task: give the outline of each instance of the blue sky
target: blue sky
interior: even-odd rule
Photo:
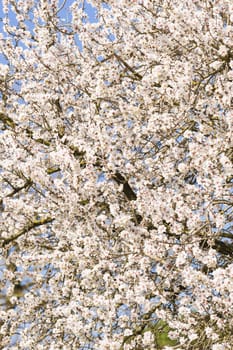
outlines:
[[[77,0],[66,0],[65,3],[64,2],[64,0],[59,0],[59,8],[63,4],[65,5],[59,13],[59,16],[61,19],[63,23],[67,22],[71,19],[71,15],[69,10],[70,6]],[[91,22],[97,22],[96,14],[96,10],[88,1],[84,1],[84,7],[86,12],[88,16],[88,20]],[[4,18],[3,9],[3,5],[2,0],[0,0],[0,33],[4,35],[3,26],[3,16]],[[11,25],[17,25],[17,22],[13,11],[10,11],[10,19]],[[0,63],[6,63],[6,62],[3,56],[0,51]],[[29,28],[33,29],[33,25],[28,22]],[[36,4],[36,2],[38,1],[34,0]]]

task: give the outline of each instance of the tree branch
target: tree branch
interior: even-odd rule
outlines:
[[[2,240],[3,240],[2,246],[4,247],[4,246],[20,237],[25,234],[25,233],[30,231],[30,230],[40,226],[44,225],[53,221],[54,221],[54,218],[48,217],[47,218],[39,219],[35,219],[27,224],[19,231],[14,235],[8,238],[4,239],[5,238],[0,238]]]

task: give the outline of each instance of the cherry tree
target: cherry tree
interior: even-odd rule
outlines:
[[[3,14],[0,38],[1,57],[0,74],[0,176],[1,180],[0,201],[1,288],[0,341],[1,349],[91,349],[95,350],[184,349],[232,349],[233,297],[232,171],[233,89],[233,3],[229,0],[196,0],[88,1],[3,0]],[[90,17],[88,9],[95,13],[95,20]]]

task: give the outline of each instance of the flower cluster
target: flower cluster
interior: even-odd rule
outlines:
[[[232,171],[233,153],[232,149],[233,29],[233,4],[231,0],[201,1],[166,0],[142,1],[63,1],[29,1],[3,0],[3,18],[0,37],[1,62],[0,67],[0,241],[1,250],[0,283],[1,296],[0,327],[0,342],[3,349],[87,349],[100,350],[171,349],[232,349],[233,297]]]

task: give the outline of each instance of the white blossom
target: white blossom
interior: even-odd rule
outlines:
[[[1,262],[0,270],[1,332],[0,341],[2,348],[121,350],[171,348],[171,338],[177,349],[228,349],[232,347],[233,298],[232,263],[232,70],[232,2],[228,0],[208,1],[125,1],[67,1],[3,0],[0,40],[1,57],[0,72],[0,236]],[[157,333],[164,339],[171,335],[170,341],[162,345]]]

